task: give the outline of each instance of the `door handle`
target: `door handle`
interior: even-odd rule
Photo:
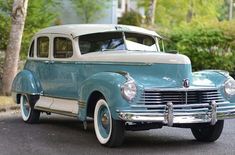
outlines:
[[[49,64],[53,64],[55,62],[53,61],[46,60],[45,62],[44,60],[44,63]]]

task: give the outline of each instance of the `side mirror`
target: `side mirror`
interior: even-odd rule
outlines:
[[[166,53],[176,54],[179,53],[177,50],[170,50],[166,51]]]

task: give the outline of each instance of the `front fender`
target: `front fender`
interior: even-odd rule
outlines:
[[[116,113],[116,108],[119,107],[127,106],[129,104],[125,103],[128,102],[122,98],[120,89],[121,86],[126,80],[124,76],[118,73],[112,72],[102,72],[93,75],[84,81],[81,86],[79,92],[79,103],[84,105],[79,107],[79,119],[81,120],[85,120],[87,115],[87,106],[88,100],[93,91],[98,91],[103,94],[109,106],[111,112],[114,119],[118,119],[118,117]]]
[[[26,94],[30,94],[34,95],[39,94],[43,91],[42,90],[40,83],[36,78],[31,71],[27,70],[23,70],[17,74],[13,81],[12,87],[12,91],[13,93],[22,94],[20,93]]]
[[[195,72],[193,74],[193,85],[196,86],[205,86],[214,87],[218,88],[218,89],[225,98],[231,102],[235,102],[235,96],[231,97],[226,96],[224,90],[224,84],[228,79],[232,78],[229,74],[228,72],[219,70],[205,70],[201,71]]]

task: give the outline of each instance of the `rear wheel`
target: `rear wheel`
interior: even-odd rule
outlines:
[[[39,120],[40,115],[40,111],[34,109],[34,104],[32,100],[30,100],[31,96],[25,95],[21,95],[20,101],[21,115],[24,122],[29,123],[37,123]]]
[[[222,132],[224,123],[224,120],[221,120],[217,121],[215,125],[208,125],[197,127],[191,128],[191,130],[193,134],[197,141],[206,142],[213,142],[217,140],[220,136]]]
[[[99,99],[95,107],[94,116],[94,125],[96,136],[98,140],[101,144],[106,146],[113,147],[121,145],[124,139],[124,130],[125,130],[124,126],[124,122],[118,121],[120,120],[115,120],[112,118],[110,110],[107,103],[104,99]]]

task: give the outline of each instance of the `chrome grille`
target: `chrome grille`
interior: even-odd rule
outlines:
[[[142,94],[140,99],[138,102],[138,103],[148,105],[164,105],[168,102],[171,102],[175,105],[180,104],[188,104],[209,103],[213,100],[217,103],[222,103],[227,101],[222,97],[222,95],[216,90],[174,90],[176,91],[170,90],[171,91],[167,90],[145,90]]]

